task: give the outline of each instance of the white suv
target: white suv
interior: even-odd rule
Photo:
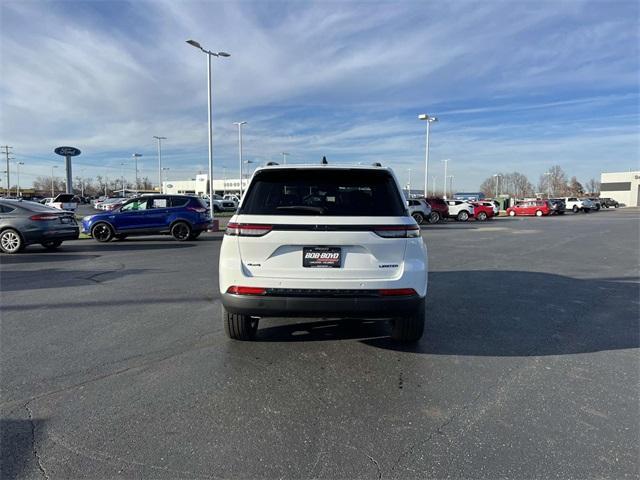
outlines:
[[[447,200],[447,204],[449,209],[449,217],[454,218],[459,221],[466,221],[470,218],[474,216],[474,206],[470,203],[466,201],[458,200]]]
[[[225,331],[230,338],[248,340],[255,336],[259,317],[349,317],[393,319],[392,338],[401,341],[417,341],[423,335],[427,286],[427,251],[416,222],[409,214],[398,182],[391,169],[382,167],[344,166],[276,165],[258,169],[254,174],[237,212],[230,220],[221,246],[219,276]]]

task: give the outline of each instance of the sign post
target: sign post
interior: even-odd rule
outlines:
[[[74,147],[64,146],[54,148],[54,152],[57,154],[65,157],[66,179],[66,193],[71,194],[73,193],[72,184],[72,174],[71,157],[80,155],[81,151]]]

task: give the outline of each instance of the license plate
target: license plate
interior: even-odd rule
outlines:
[[[337,247],[303,247],[303,267],[314,268],[340,268],[341,264],[341,249]]]

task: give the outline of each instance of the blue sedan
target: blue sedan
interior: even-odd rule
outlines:
[[[82,221],[82,231],[100,242],[108,242],[115,238],[120,240],[132,235],[171,234],[177,241],[193,240],[204,231],[211,227],[212,221],[208,207],[200,198],[183,195],[150,195],[134,198],[127,201],[120,207],[110,211],[84,217]]]

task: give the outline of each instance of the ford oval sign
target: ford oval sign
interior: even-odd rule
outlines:
[[[68,157],[76,156],[80,155],[81,151],[78,149],[74,147],[64,146],[59,147],[55,148],[54,152],[59,155],[64,156],[70,156]]]

